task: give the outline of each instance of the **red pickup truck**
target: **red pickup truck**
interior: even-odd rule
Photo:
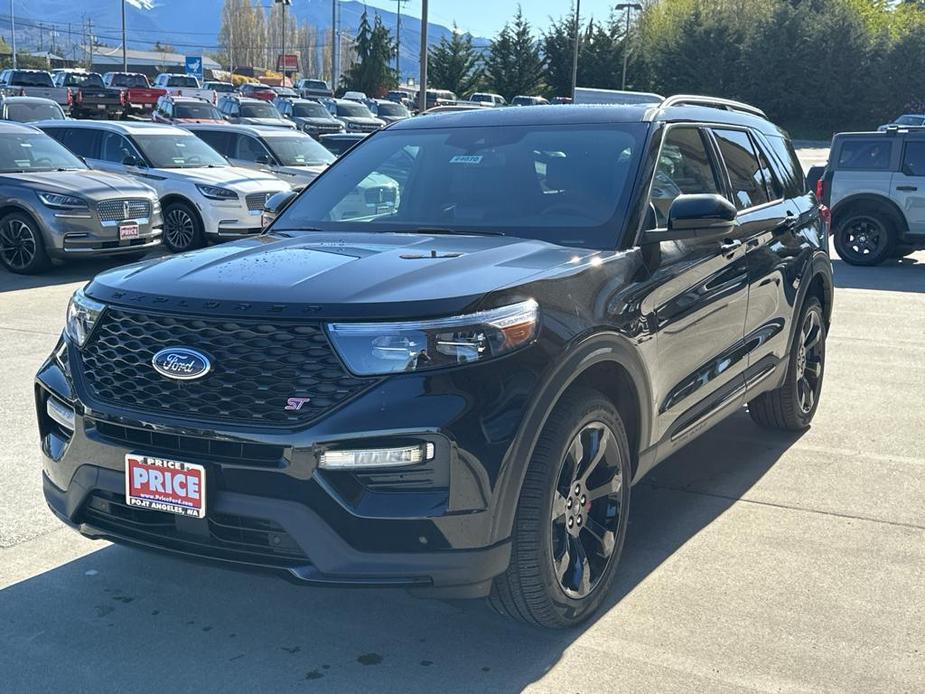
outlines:
[[[116,72],[108,72],[103,77],[104,84],[108,87],[122,89],[125,94],[125,115],[133,114],[138,115],[150,114],[154,109],[159,98],[168,92],[164,89],[151,87],[147,77],[140,73]]]

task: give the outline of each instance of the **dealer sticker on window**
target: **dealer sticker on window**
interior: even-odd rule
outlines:
[[[205,518],[205,468],[200,465],[165,459],[128,454],[126,458],[126,502],[129,506],[172,513],[195,518]]]
[[[450,163],[453,164],[457,164],[476,165],[480,164],[483,158],[481,155],[456,155],[451,158]]]

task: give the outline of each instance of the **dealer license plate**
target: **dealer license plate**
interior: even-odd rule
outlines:
[[[119,236],[120,240],[134,239],[139,237],[139,225],[136,223],[128,223],[119,225]]]
[[[206,479],[205,468],[201,465],[166,459],[132,454],[127,454],[126,459],[126,502],[129,506],[172,513],[189,517],[205,518]]]

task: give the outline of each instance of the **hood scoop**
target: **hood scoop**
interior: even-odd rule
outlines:
[[[448,259],[461,257],[466,254],[459,252],[447,252],[441,253],[435,250],[431,250],[429,254],[404,254],[400,255],[400,259],[411,260],[434,259]]]

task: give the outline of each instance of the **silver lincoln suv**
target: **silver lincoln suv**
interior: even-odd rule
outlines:
[[[91,171],[83,162],[54,140],[37,129],[22,124],[0,123],[0,265],[14,273],[33,274],[46,269],[52,260],[103,255],[119,255],[129,261],[141,256],[161,242],[161,210],[157,195],[152,188],[129,177],[100,171]]]
[[[839,256],[848,264],[866,266],[876,265],[891,258],[900,258],[925,247],[925,128],[890,126],[883,132],[839,133],[833,139],[827,167],[817,186],[817,196],[831,209],[834,243]]]

